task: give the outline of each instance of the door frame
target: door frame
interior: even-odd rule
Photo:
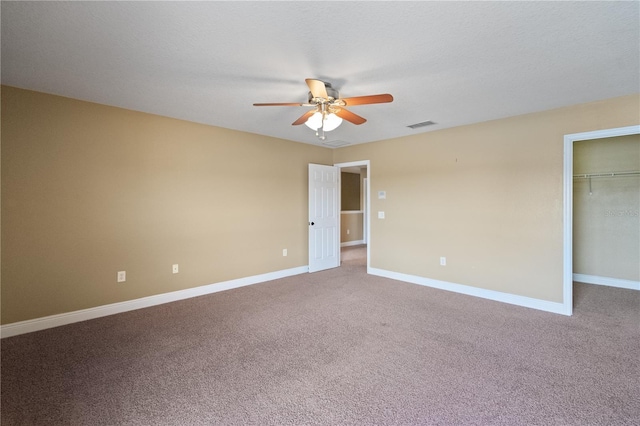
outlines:
[[[363,218],[366,223],[363,238],[366,242],[367,264],[367,273],[369,273],[370,267],[371,234],[370,233],[370,210],[371,212],[370,203],[371,169],[370,160],[363,160],[359,161],[356,161],[340,163],[335,163],[334,166],[338,167],[340,172],[342,168],[353,167],[361,167],[365,166],[367,170],[366,177],[368,184],[365,189],[366,192],[365,197],[366,199],[364,216]],[[341,185],[339,185],[338,202],[338,214],[340,214],[341,208]],[[338,238],[337,244],[338,253],[340,253],[340,239]],[[341,235],[340,222],[339,220],[338,235]]]
[[[364,189],[363,193],[365,199],[363,204],[364,204],[365,213],[363,219],[363,238],[364,244],[368,244],[368,215],[369,207],[368,209],[369,198],[368,193],[369,183],[369,179],[365,177],[363,180]]]
[[[640,134],[640,125],[630,126],[578,133],[564,135],[564,142],[563,202],[564,209],[563,227],[563,314],[568,315],[572,315],[573,311],[573,152],[574,142],[588,140],[630,135],[636,134]]]

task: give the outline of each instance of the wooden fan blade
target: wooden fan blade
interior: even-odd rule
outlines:
[[[306,104],[298,103],[254,103],[253,106],[302,106]]]
[[[293,125],[297,125],[304,124],[316,111],[315,109],[307,112],[300,117],[295,121],[291,124]]]
[[[359,96],[360,97],[343,98],[338,100],[344,102],[344,106],[350,106],[367,104],[386,103],[393,101],[393,96],[389,94],[377,94],[379,95]]]
[[[319,80],[313,79],[305,79],[305,81],[309,87],[309,88],[314,98],[321,98],[328,99],[328,95],[326,90],[325,83]]]
[[[364,124],[367,120],[362,117],[347,110],[343,108],[339,108],[341,109],[336,109],[335,114],[339,117],[352,123],[356,125]]]

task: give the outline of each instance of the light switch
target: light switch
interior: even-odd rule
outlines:
[[[386,199],[386,191],[378,191],[378,199]]]
[[[378,214],[378,218],[380,219],[384,219],[385,217],[385,212],[383,211],[379,211]]]

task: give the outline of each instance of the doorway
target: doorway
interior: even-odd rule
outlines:
[[[341,171],[348,171],[361,173],[360,180],[362,183],[360,194],[361,194],[361,211],[361,221],[355,220],[356,226],[361,226],[362,238],[358,238],[355,242],[353,246],[345,246],[345,250],[354,253],[362,252],[363,247],[366,251],[366,267],[368,273],[370,265],[370,179],[371,173],[369,160],[351,162],[334,164]],[[347,212],[344,216],[356,216],[359,214]],[[350,230],[340,228],[339,234],[345,233]],[[342,201],[337,209],[342,213]],[[338,239],[338,250],[341,250],[341,243]],[[342,200],[342,193],[337,199]],[[348,210],[352,212],[357,210]]]
[[[573,254],[573,217],[574,213],[573,209],[574,197],[574,142],[640,134],[640,126],[630,126],[619,128],[564,135],[564,176],[563,180],[564,194],[563,198],[564,206],[563,231],[563,313],[566,315],[572,315],[573,311],[573,265],[574,261]]]

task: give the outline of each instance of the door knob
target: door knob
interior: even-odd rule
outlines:
[[[316,224],[314,222],[310,222],[311,227],[312,226]]]

